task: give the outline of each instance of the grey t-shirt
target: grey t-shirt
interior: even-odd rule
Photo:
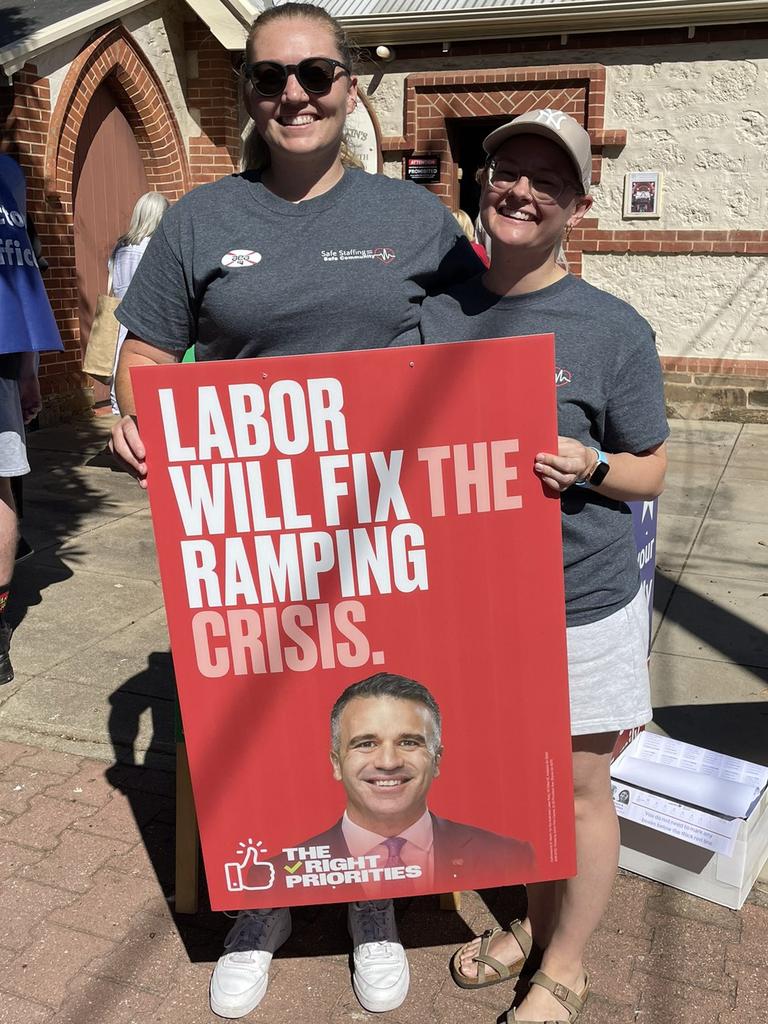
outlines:
[[[651,326],[628,304],[570,274],[540,291],[504,298],[485,289],[480,275],[443,293],[428,297],[423,306],[422,331],[425,342],[432,343],[554,333],[556,350],[556,387],[559,433],[611,453],[641,453],[664,441],[668,434],[660,366]],[[579,625],[600,620],[626,606],[640,587],[630,508],[586,488],[571,487],[561,495],[567,625]]]
[[[321,196],[294,205],[268,191],[253,173],[233,175],[193,190],[171,207],[156,230],[116,316],[137,337],[170,351],[184,351],[194,341],[196,360],[320,352],[419,343],[420,304],[427,290],[446,287],[476,274],[480,264],[446,206],[421,186],[349,169],[337,185]]]

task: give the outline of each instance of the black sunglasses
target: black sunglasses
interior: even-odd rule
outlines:
[[[244,77],[248,80],[259,95],[265,97],[275,97],[283,92],[290,75],[294,73],[301,87],[309,94],[322,94],[329,91],[334,82],[336,69],[340,68],[345,74],[350,74],[350,69],[337,60],[324,57],[312,57],[301,60],[298,64],[285,65],[276,61],[265,60],[252,63],[243,63],[241,70]]]

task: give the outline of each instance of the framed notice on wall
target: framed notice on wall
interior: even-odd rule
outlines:
[[[623,219],[657,218],[660,216],[662,193],[662,174],[658,171],[638,171],[625,174]]]
[[[547,495],[533,469],[536,452],[557,450],[553,339],[550,335],[493,341],[136,368],[132,377],[147,458],[150,502],[211,905],[221,910],[322,903],[442,892],[568,877],[575,869],[570,741],[559,500]]]
[[[425,184],[437,183],[440,179],[440,156],[410,156],[405,158],[405,176],[407,180]]]

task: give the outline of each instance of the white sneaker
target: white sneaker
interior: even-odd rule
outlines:
[[[287,908],[257,911],[241,911],[225,940],[225,953],[218,961],[211,978],[209,994],[211,1010],[220,1017],[239,1018],[251,1012],[262,1000],[267,990],[269,968],[273,954],[287,939],[291,932],[291,915]]]
[[[353,990],[363,1008],[371,1012],[382,1012],[395,1009],[401,1005],[407,996],[409,985],[409,968],[404,948],[399,941],[395,919],[394,908],[391,899],[365,902],[350,903],[348,907],[348,927],[354,944],[353,961]]]

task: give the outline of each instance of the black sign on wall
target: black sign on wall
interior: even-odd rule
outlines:
[[[434,183],[440,180],[440,156],[411,156],[406,158],[405,175],[407,180],[425,184]]]

